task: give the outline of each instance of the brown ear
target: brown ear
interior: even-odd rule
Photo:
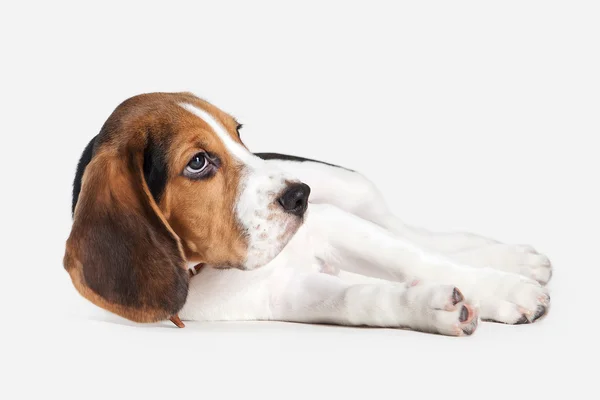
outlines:
[[[147,139],[139,137],[119,146],[109,143],[101,144],[97,143],[94,155],[90,147],[87,167],[83,165],[80,176],[81,181],[74,204],[73,223],[71,233],[67,241],[64,262],[64,266],[80,294],[95,304],[127,319],[138,322],[154,322],[164,320],[178,313],[184,304],[188,293],[189,277],[180,241],[168,224],[157,206],[144,176],[144,160],[152,160],[153,155],[148,156]]]

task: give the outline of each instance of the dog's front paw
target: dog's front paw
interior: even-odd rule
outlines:
[[[549,311],[550,299],[547,289],[534,280],[512,273],[507,273],[486,268],[477,272],[476,294],[480,302],[481,319],[509,324],[523,324],[535,322]]]
[[[417,330],[453,336],[461,336],[470,335],[476,330],[479,319],[479,310],[467,301],[459,289],[450,285],[443,285],[420,283],[416,284],[410,284],[405,294],[406,303],[412,306],[413,319],[410,327]]]
[[[494,244],[453,254],[451,258],[455,261],[475,267],[488,267],[503,271],[522,275],[538,282],[543,285],[547,284],[552,275],[552,267],[549,259],[544,255],[538,253],[532,246],[520,245]]]

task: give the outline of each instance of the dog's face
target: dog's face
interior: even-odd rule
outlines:
[[[272,168],[249,151],[240,139],[238,121],[207,102],[187,93],[157,93],[133,97],[117,107],[82,157],[75,183],[73,208],[74,220],[65,255],[65,266],[79,292],[97,305],[135,321],[146,322],[161,320],[177,313],[186,300],[188,284],[187,262],[205,263],[220,268],[255,269],[271,261],[285,246],[300,226],[306,209],[310,190],[306,185]]]
[[[234,267],[242,269],[254,269],[271,261],[289,241],[301,224],[309,193],[308,187],[277,171],[266,167],[266,163],[248,151],[241,141],[239,134],[239,124],[235,119],[206,102],[193,98],[177,100],[169,114],[171,120],[168,124],[171,131],[164,135],[159,145],[166,168],[164,187],[157,189],[155,193],[159,207],[170,225],[180,238],[188,260],[208,263],[217,267]],[[291,210],[283,201],[286,194],[297,200]]]

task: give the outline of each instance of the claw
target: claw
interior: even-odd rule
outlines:
[[[537,309],[535,314],[533,317],[532,322],[533,322],[540,318],[544,315],[546,314],[547,309],[544,305],[540,305]]]
[[[525,324],[529,323],[529,320],[528,320],[526,315],[522,315],[522,317],[517,321],[516,321],[515,325],[521,324]]]
[[[452,304],[455,305],[460,302],[464,300],[464,297],[460,291],[456,288],[454,288],[452,295]]]

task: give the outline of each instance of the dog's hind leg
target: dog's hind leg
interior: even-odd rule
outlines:
[[[527,322],[533,322],[546,312],[549,300],[546,289],[536,282],[514,273],[500,271],[489,268],[473,268],[468,264],[456,262],[442,253],[429,250],[410,240],[394,234],[384,228],[330,205],[320,205],[314,204],[309,209],[304,228],[309,234],[315,256],[332,270],[339,269],[376,278],[392,280],[408,283],[416,280],[424,282],[436,282],[441,284],[456,285],[467,297],[480,302],[482,317],[511,324]]]
[[[312,160],[301,161],[294,157],[269,153],[256,153],[260,156],[266,158],[268,163],[296,177],[311,187],[311,196],[309,202],[316,204],[330,204],[389,230],[394,233],[407,238],[425,247],[446,253],[452,253],[500,243],[498,241],[469,233],[456,232],[440,233],[430,231],[406,224],[391,212],[382,194],[373,182],[360,173],[340,167]]]
[[[548,258],[529,246],[507,244],[475,234],[463,232],[434,232],[406,224],[391,212],[380,191],[371,181],[361,174],[341,167],[310,160],[301,161],[297,158],[269,153],[266,157],[268,162],[307,183],[311,188],[310,202],[316,204],[330,204],[388,230],[399,237],[407,239],[425,248],[440,252],[459,263],[466,263],[473,267],[491,267],[502,271],[516,273],[534,279],[543,284],[547,283],[552,274],[551,264]]]

